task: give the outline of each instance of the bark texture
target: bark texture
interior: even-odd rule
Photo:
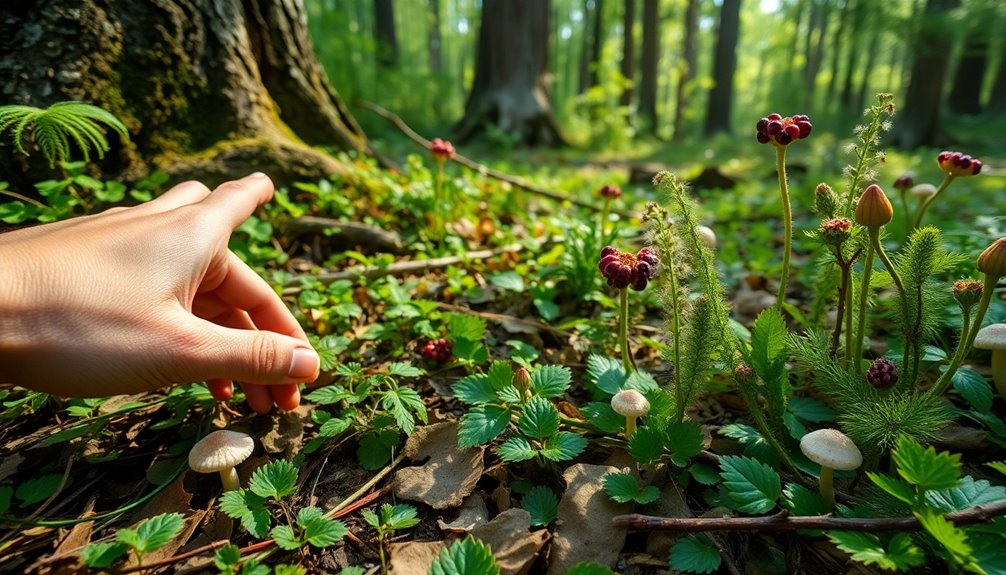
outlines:
[[[116,114],[130,128],[130,142],[114,142],[115,148],[98,167],[105,176],[135,179],[162,168],[175,177],[198,177],[210,185],[257,170],[268,172],[281,185],[297,179],[316,179],[340,170],[338,162],[306,144],[327,144],[343,149],[368,150],[367,141],[336,93],[329,85],[309,43],[302,0],[157,0],[138,2],[127,0],[16,0],[4,2],[0,10],[0,88],[5,102],[45,106],[64,99],[91,102]],[[0,169],[30,181],[44,176],[0,148]]]
[[[735,74],[737,61],[736,51],[740,30],[740,10],[741,0],[723,0],[720,16],[714,59],[713,79],[714,85],[709,95],[704,131],[707,136],[722,132],[730,133],[731,129],[731,115],[733,88],[733,79]]]
[[[543,0],[484,0],[483,5],[474,81],[466,104],[464,116],[454,129],[460,142],[467,141],[491,125],[503,134],[510,135],[529,145],[556,145],[564,143],[550,105],[546,84],[551,2]]]
[[[657,106],[657,85],[659,54],[659,5],[658,0],[644,0],[643,7],[643,32],[639,100],[640,114],[645,120],[650,134],[656,134],[658,129]]]

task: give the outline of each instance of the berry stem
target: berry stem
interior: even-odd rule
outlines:
[[[787,146],[776,145],[776,164],[780,191],[783,205],[784,229],[784,241],[783,266],[777,298],[776,306],[781,310],[784,303],[789,272],[792,240],[792,210],[789,196],[785,161]]]
[[[620,308],[619,337],[623,367],[627,377],[635,370],[629,351],[628,338],[628,325],[629,321],[628,312],[628,292],[627,288],[620,289]]]
[[[434,235],[440,248],[442,249],[445,232],[445,227],[446,223],[441,219],[440,215],[443,208],[443,202],[444,160],[438,156],[436,159],[437,169],[435,177],[434,202],[433,219]]]
[[[598,228],[599,234],[598,243],[602,245],[606,243],[606,238],[605,227],[608,220],[611,200],[609,198],[605,198],[602,208],[599,215],[599,224]]]
[[[907,242],[908,238],[914,230],[912,224],[906,189],[900,189],[900,197],[903,208],[905,223],[904,241]]]
[[[872,241],[867,247],[861,284],[859,303],[858,323],[855,338],[852,344],[855,350],[851,359],[854,363],[854,372],[858,375],[862,375],[862,360],[863,340],[865,332],[866,312],[869,300],[870,280],[873,266],[874,250]]]
[[[949,185],[955,177],[953,174],[948,173],[935,193],[925,199],[919,208],[912,230],[913,231],[920,227],[922,219],[929,206]]]
[[[982,296],[973,320],[968,328],[967,315],[965,311],[961,338],[953,358],[947,369],[933,385],[927,393],[928,396],[941,396],[950,385],[953,377],[971,347],[988,309],[995,287],[999,280],[998,276],[985,275]]]
[[[665,272],[670,282],[670,293],[672,313],[672,349],[674,364],[674,388],[676,399],[676,408],[675,421],[679,422],[683,420],[685,407],[684,394],[681,379],[681,360],[680,327],[681,311],[679,305],[678,282],[673,265],[668,265]]]

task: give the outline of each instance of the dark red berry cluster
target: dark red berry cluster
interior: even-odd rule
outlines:
[[[455,154],[455,150],[451,142],[437,138],[433,138],[431,146],[431,152],[436,159],[449,159],[453,158]]]
[[[898,380],[898,375],[897,370],[894,364],[886,359],[881,358],[874,361],[868,369],[865,376],[868,383],[875,388],[882,389],[887,389],[893,386]]]
[[[654,251],[649,248],[643,248],[635,254],[620,251],[611,246],[606,246],[601,251],[600,255],[599,268],[609,285],[618,289],[624,289],[631,286],[633,290],[642,291],[647,285],[648,281],[654,277],[660,260]]]
[[[452,357],[453,342],[442,338],[428,341],[422,349],[422,355],[428,359],[440,363],[447,363]]]
[[[938,153],[937,160],[938,164],[941,170],[950,175],[957,176],[967,176],[979,174],[983,166],[982,162],[960,152],[946,151]]]
[[[619,187],[611,184],[606,184],[599,189],[599,194],[604,198],[608,200],[612,200],[621,197],[622,191]]]
[[[807,115],[797,115],[790,117],[783,117],[779,114],[773,113],[760,119],[756,125],[757,131],[756,139],[760,143],[767,143],[772,142],[777,145],[785,146],[798,139],[805,139],[812,131],[812,126]]]

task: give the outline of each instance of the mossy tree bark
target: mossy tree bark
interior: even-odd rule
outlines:
[[[320,178],[342,170],[339,162],[311,146],[326,145],[342,150],[370,151],[366,138],[335,90],[328,83],[311,47],[302,0],[163,0],[139,2],[127,0],[7,0],[0,9],[0,85],[4,102],[45,106],[60,100],[78,100],[99,105],[116,114],[130,128],[130,142],[115,142],[115,152],[97,165],[105,176],[136,179],[157,168],[168,172],[174,179],[197,178],[211,185],[258,170],[268,173],[280,184]],[[0,148],[0,168],[9,180],[37,181],[46,166],[12,157],[9,148]]]

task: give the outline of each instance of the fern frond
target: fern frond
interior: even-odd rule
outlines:
[[[128,131],[119,119],[109,112],[96,106],[79,102],[59,102],[45,109],[19,105],[0,106],[0,134],[10,129],[12,141],[16,150],[23,155],[29,155],[26,146],[27,138],[31,136],[49,162],[50,167],[69,158],[71,151],[71,141],[82,151],[85,161],[89,161],[91,151],[96,152],[101,158],[110,148],[101,123],[118,133],[123,139],[128,140]]]
[[[908,392],[900,394],[840,405],[840,421],[846,433],[866,455],[876,455],[885,453],[894,447],[901,436],[906,435],[922,443],[928,443],[937,437],[939,430],[946,426],[954,418],[940,398]]]

